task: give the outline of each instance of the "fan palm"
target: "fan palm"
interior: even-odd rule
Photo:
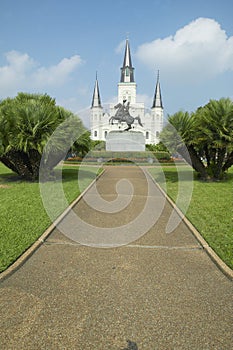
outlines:
[[[196,126],[197,130],[196,137],[196,142],[203,150],[207,161],[208,171],[215,179],[219,179],[222,175],[233,163],[233,102],[228,98],[223,98],[219,100],[210,100],[210,102],[202,108],[198,109],[196,113]]]
[[[167,147],[172,153],[177,152],[200,174],[201,178],[206,179],[207,175],[205,167],[202,161],[194,144],[195,134],[195,120],[193,115],[190,116],[188,112],[179,111],[173,115],[168,117],[169,124],[165,127],[160,135],[160,139]]]
[[[191,116],[186,112],[181,111],[168,118],[169,124],[163,130],[161,134],[161,141],[171,150],[179,152],[188,163],[192,165],[194,169],[198,172],[203,179],[210,178],[217,180],[221,179],[224,173],[229,167],[233,165],[233,102],[228,98],[223,98],[219,100],[212,100],[203,107],[199,108]],[[207,161],[205,165],[203,158]]]
[[[50,147],[52,151],[49,158],[49,169],[51,170],[62,158],[63,154],[57,150],[63,149],[65,144],[69,143],[69,148],[74,141],[73,136],[75,130],[83,131],[84,128],[80,120],[70,112],[60,107],[56,106],[54,99],[47,95],[27,94],[21,93],[12,99],[8,98],[0,103],[0,160],[7,166],[23,178],[33,180],[38,179],[42,154],[51,136],[58,127],[65,121],[67,122],[56,134],[56,141],[53,137],[53,143],[50,142]],[[67,121],[73,118],[73,123]],[[56,154],[56,157],[52,157],[52,154]]]

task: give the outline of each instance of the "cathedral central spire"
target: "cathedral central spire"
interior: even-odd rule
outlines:
[[[121,69],[121,78],[120,82],[122,83],[127,82],[134,82],[134,69],[132,66],[131,56],[130,49],[129,41],[127,38],[126,41],[125,51],[123,65]]]

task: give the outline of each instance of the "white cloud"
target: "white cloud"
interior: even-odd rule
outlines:
[[[137,94],[137,102],[141,102],[144,103],[145,107],[147,108],[152,106],[153,99],[152,96],[149,96],[145,94]]]
[[[142,44],[137,51],[137,56],[139,60],[154,70],[159,68],[162,72],[163,76],[166,75],[176,80],[180,79],[182,81],[186,80],[191,82],[198,81],[217,75],[225,71],[233,70],[233,37],[227,37],[226,33],[215,20],[207,18],[198,18],[177,31],[174,36],[170,36],[163,39],[157,39],[151,42]]]
[[[70,74],[71,73],[80,65],[82,61],[80,57],[81,56],[76,55],[69,58],[65,58],[61,60],[58,64],[47,68],[43,67],[42,67],[35,71],[33,75],[35,82],[36,85],[41,86],[54,86],[61,85],[66,81]]]
[[[125,47],[125,40],[122,40],[119,44],[115,49],[115,51],[117,54],[121,54],[123,51]]]
[[[70,76],[83,61],[82,60],[79,55],[75,55],[69,58],[64,58],[56,65],[45,67],[42,66],[27,54],[16,51],[11,51],[5,54],[6,60],[7,61],[6,65],[0,67],[0,98],[4,98],[8,96],[13,96],[19,91],[42,89],[52,87],[62,86]]]

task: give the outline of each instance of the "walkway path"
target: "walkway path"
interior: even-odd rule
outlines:
[[[215,265],[210,259],[183,222],[178,227],[172,234],[165,234],[165,226],[171,212],[170,204],[166,202],[158,221],[143,235],[127,245],[108,249],[85,246],[71,240],[56,229],[23,266],[0,284],[1,307],[0,312],[0,348],[4,350],[62,349],[75,350],[137,350],[183,349],[202,350],[232,350],[232,283]],[[124,167],[109,167],[97,182],[97,188],[106,200],[116,200],[115,185],[121,178],[128,178],[134,186],[134,195],[129,205],[119,212],[108,214],[89,208],[83,199],[73,209],[84,220],[95,226],[114,227],[132,222],[139,216],[147,199],[147,181],[140,167]],[[154,184],[150,197],[155,200],[154,210],[155,216],[163,197]],[[142,221],[145,228],[150,218],[147,211]],[[87,195],[94,201],[96,195],[91,188]],[[121,200],[128,202],[129,193]],[[69,224],[69,214],[64,220]]]

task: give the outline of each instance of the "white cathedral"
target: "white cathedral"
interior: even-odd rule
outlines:
[[[159,78],[159,73],[158,75],[151,109],[146,109],[143,102],[137,102],[137,92],[136,90],[137,86],[134,77],[134,69],[132,65],[129,41],[127,38],[126,43],[123,65],[121,69],[121,76],[120,81],[118,84],[118,103],[123,103],[123,101],[127,101],[130,115],[135,118],[139,117],[143,125],[142,127],[136,119],[132,125],[132,130],[142,132],[145,138],[145,144],[157,144],[159,141],[159,135],[163,127],[163,108],[160,85]],[[104,112],[101,103],[101,101],[98,80],[96,75],[96,78],[93,95],[90,120],[91,136],[92,140],[105,140],[109,132],[114,131],[122,131],[126,129],[127,125],[125,122],[114,121],[113,124],[109,122],[109,119],[116,114],[115,104],[110,104],[109,112]]]

